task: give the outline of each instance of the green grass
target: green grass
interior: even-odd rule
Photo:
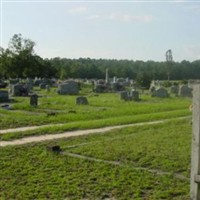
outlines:
[[[141,101],[137,102],[132,101],[130,102],[125,102],[120,99],[119,94],[111,93],[113,94],[100,94],[97,96],[92,93],[90,94],[86,93],[86,90],[82,91],[80,95],[87,95],[89,105],[82,106],[74,104],[77,96],[61,95],[57,95],[53,90],[49,93],[44,91],[40,91],[39,105],[35,108],[29,106],[29,97],[16,97],[14,103],[12,103],[12,110],[6,110],[0,109],[0,125],[1,129],[20,127],[27,126],[51,124],[51,127],[34,130],[15,133],[9,133],[4,135],[0,135],[0,140],[10,140],[20,138],[27,136],[47,134],[60,133],[65,131],[82,129],[95,128],[141,122],[153,121],[163,119],[167,119],[192,115],[191,114],[187,106],[191,104],[191,99],[185,98],[174,97],[163,99],[157,98],[153,98],[147,95],[141,95]],[[64,126],[52,126],[61,122]],[[55,112],[53,116],[47,114],[51,112]]]
[[[0,148],[0,199],[103,199],[110,198],[117,199],[156,200],[167,199],[184,200],[189,199],[189,181],[180,180],[172,176],[175,173],[179,173],[189,178],[190,158],[191,126],[187,120],[175,120],[164,124],[147,125],[110,131],[109,133],[93,134],[87,136],[75,137],[49,142],[12,147],[8,147]],[[66,154],[70,152],[104,160],[119,161],[121,166],[92,161],[85,159],[71,157]],[[63,154],[55,154],[45,150],[48,145],[60,145],[63,151]],[[133,167],[142,167],[169,172],[169,175],[160,175],[143,170],[136,169]]]
[[[138,115],[153,114],[173,111],[175,112],[182,112],[181,116],[190,115],[188,108],[192,99],[184,98],[173,97],[165,99],[153,98],[147,95],[142,95],[141,98],[142,100],[138,102],[125,102],[120,99],[119,94],[101,94],[98,96],[94,96],[91,92],[91,94],[86,95],[90,104],[85,106],[76,105],[75,102],[77,96],[61,95],[57,95],[52,88],[52,92],[48,93],[40,90],[39,104],[35,109],[29,105],[29,97],[15,97],[15,101],[11,105],[13,110],[6,110],[0,109],[0,125],[1,129],[35,125],[51,124],[62,123],[70,123],[84,121],[88,122],[94,120],[110,120],[111,126],[113,118],[113,124],[116,124],[115,120],[117,117],[127,119]],[[51,112],[55,112],[55,116],[47,116]],[[80,95],[86,94],[84,91]]]
[[[167,199],[184,200],[189,199],[189,181],[176,178],[174,175],[179,174],[189,179],[190,174],[191,132],[191,127],[189,119],[175,119],[179,117],[191,116],[188,107],[192,100],[188,98],[171,97],[165,99],[153,98],[145,94],[141,95],[141,101],[137,102],[125,102],[119,99],[119,94],[100,94],[97,96],[92,93],[88,93],[90,88],[84,88],[79,95],[86,95],[90,104],[86,106],[79,106],[74,104],[77,96],[61,95],[57,95],[53,89],[49,92],[36,89],[40,96],[38,105],[35,109],[29,105],[29,98],[25,97],[17,97],[11,105],[13,110],[6,110],[0,109],[0,125],[1,129],[25,126],[51,124],[52,126],[29,131],[8,133],[0,136],[0,140],[11,140],[33,135],[53,134],[71,130],[94,128],[109,126],[152,121],[170,119],[160,124],[137,126],[120,129],[100,134],[93,134],[85,136],[74,137],[36,144],[29,144],[20,146],[4,147],[0,147],[0,199],[54,199],[58,200],[65,199],[94,199],[145,200],[158,200]],[[57,154],[47,151],[46,147],[50,145],[59,145],[63,150],[61,154]],[[102,161],[114,161],[119,163],[120,165],[111,164]],[[79,155],[85,157],[79,158],[70,156],[69,153]],[[55,116],[47,116],[51,112],[55,112]],[[54,126],[59,123],[63,123],[63,126]],[[165,174],[160,174],[155,173],[156,170]],[[95,161],[89,159],[100,159]],[[155,170],[154,173],[149,170]]]

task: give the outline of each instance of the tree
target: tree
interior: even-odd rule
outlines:
[[[11,62],[11,55],[9,50],[7,48],[6,50],[1,47],[0,48],[0,78],[8,78],[6,74],[7,74],[7,66],[10,66]]]
[[[37,76],[41,77],[47,77],[52,76],[57,73],[55,68],[52,67],[50,62],[48,60],[44,60],[39,56],[35,54],[34,50],[35,42],[29,39],[24,39],[21,34],[15,34],[11,39],[9,43],[8,47],[5,51],[2,47],[0,50],[0,60],[1,62],[0,66],[1,72],[0,74],[1,76],[9,78],[9,77],[14,78],[18,77],[21,78],[29,77],[33,78]]]
[[[136,78],[136,84],[139,86],[143,87],[147,89],[149,89],[151,81],[152,80],[150,76],[147,72],[143,72],[142,74],[142,72],[138,74]]]

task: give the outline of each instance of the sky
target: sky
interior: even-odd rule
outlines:
[[[200,1],[183,0],[181,1],[174,0],[152,1],[151,0],[145,1],[108,1],[104,0],[94,1],[69,1],[21,0],[0,0],[0,29],[0,47],[7,48],[10,40],[14,34],[21,33],[23,38],[28,38],[36,43],[35,53],[43,58],[52,58],[56,57],[67,58],[89,58],[116,59],[141,60],[146,61],[150,60],[157,61],[166,61],[165,53],[169,49],[173,50],[172,51],[174,61],[179,62],[183,60],[194,61],[200,59]]]

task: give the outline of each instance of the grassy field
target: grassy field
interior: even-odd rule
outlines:
[[[42,90],[35,90],[40,95],[39,100],[39,104],[36,108],[29,106],[29,97],[16,97],[11,105],[12,109],[10,110],[6,110],[0,109],[0,127],[3,129],[19,127],[37,125],[51,124],[51,127],[35,130],[23,132],[6,134],[0,136],[0,140],[10,140],[26,136],[56,133],[72,130],[92,128],[96,128],[115,125],[127,124],[141,122],[153,121],[163,119],[169,119],[179,117],[187,116],[191,114],[188,108],[192,100],[188,98],[172,97],[164,99],[157,98],[153,98],[148,95],[142,94],[141,97],[141,101],[137,102],[132,101],[130,102],[125,102],[120,99],[120,95],[115,93],[111,94],[99,94],[98,96],[85,89],[81,91],[80,95],[85,95],[88,99],[90,105],[76,105],[75,102],[77,96],[61,95],[57,95],[53,88],[50,93]],[[63,126],[53,126],[54,125],[62,122]],[[55,115],[51,115],[52,112]]]
[[[139,200],[150,199],[181,199],[179,200],[189,199],[189,183],[190,159],[191,127],[187,119],[183,120],[176,120],[160,124],[125,128],[120,130],[115,130],[99,135],[94,134],[86,136],[76,137],[50,142],[12,147],[5,147],[0,149],[0,199],[109,199],[135,199]],[[62,152],[57,154],[47,151],[46,147],[50,145],[60,145]],[[178,179],[175,174],[183,175],[187,180]]]
[[[12,110],[0,110],[0,125],[1,129],[24,126],[51,124],[51,126],[29,131],[7,133],[0,136],[0,140],[11,140],[33,135],[54,134],[70,130],[94,128],[124,124],[170,119],[160,124],[137,126],[115,130],[100,134],[94,134],[47,142],[36,143],[19,146],[0,147],[0,199],[53,199],[57,200],[70,199],[85,199],[138,200],[158,200],[167,199],[184,200],[189,199],[189,187],[191,140],[191,126],[189,118],[182,119],[178,117],[192,116],[188,108],[191,102],[189,98],[172,97],[164,99],[154,98],[142,93],[140,102],[125,102],[120,99],[119,94],[99,94],[98,96],[83,89],[80,94],[88,97],[89,105],[75,105],[76,96],[58,96],[52,88],[50,93],[38,89],[39,99],[39,104],[36,108],[29,106],[29,97],[16,97],[11,104]],[[47,146],[58,145],[62,148],[61,154],[48,151]],[[62,126],[55,125],[62,122]]]

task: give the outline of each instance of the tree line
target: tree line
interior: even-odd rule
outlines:
[[[32,78],[37,77],[45,77],[50,78],[52,77],[62,79],[72,78],[93,79],[104,79],[106,69],[108,69],[110,77],[116,76],[117,77],[127,77],[132,79],[143,80],[177,80],[200,79],[200,60],[198,60],[191,62],[184,60],[181,62],[174,62],[168,63],[164,61],[163,62],[149,61],[120,60],[112,59],[99,59],[83,58],[75,59],[63,58],[57,57],[49,59],[44,59],[37,55],[34,51],[35,42],[29,39],[24,39],[21,34],[15,34],[11,39],[8,45],[7,49],[0,48],[0,78],[24,78],[28,77]]]

